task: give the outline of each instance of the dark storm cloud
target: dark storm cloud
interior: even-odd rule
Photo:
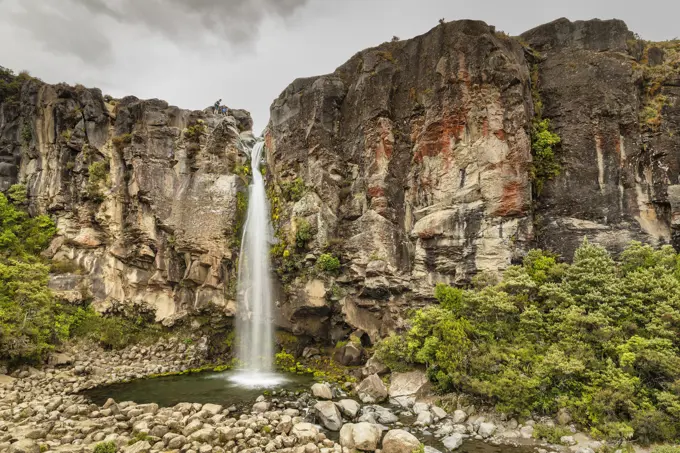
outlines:
[[[59,2],[38,0],[23,0],[15,3],[16,8],[12,18],[15,24],[32,34],[48,51],[75,55],[86,62],[108,62],[112,52],[112,44],[106,32],[108,26],[115,24],[143,29],[153,34],[157,34],[179,46],[214,45],[229,47],[247,47],[257,39],[260,25],[267,16],[288,17],[309,0],[63,0]]]

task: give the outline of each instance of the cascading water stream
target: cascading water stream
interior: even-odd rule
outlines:
[[[267,386],[281,382],[282,377],[272,373],[273,350],[272,286],[270,276],[269,250],[273,235],[270,220],[269,205],[266,194],[264,180],[260,167],[264,146],[264,141],[257,141],[251,151],[252,182],[249,187],[249,194],[247,216],[244,226],[239,263],[237,299],[238,307],[236,330],[237,334],[237,353],[242,371],[232,379],[245,386]]]

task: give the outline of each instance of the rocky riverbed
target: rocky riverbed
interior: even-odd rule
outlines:
[[[94,404],[78,392],[89,388],[153,375],[196,368],[205,363],[207,348],[205,339],[189,344],[173,339],[165,339],[152,346],[137,346],[118,352],[107,352],[93,346],[78,345],[68,353],[55,354],[44,369],[25,368],[0,377],[0,451],[13,453],[67,452],[126,453],[178,452],[185,453],[260,452],[319,453],[362,451],[376,451],[384,453],[411,453],[422,448],[429,453],[458,449],[468,438],[510,445],[530,445],[546,449],[532,440],[534,419],[523,422],[489,414],[478,414],[473,405],[465,405],[462,398],[455,402],[456,409],[447,411],[433,402],[425,376],[421,372],[393,373],[387,386],[379,374],[370,374],[357,385],[332,386],[324,383],[316,383],[306,392],[266,392],[245,409],[223,404],[184,402],[171,407],[161,407],[154,403],[117,402],[111,399],[101,406]],[[574,452],[589,453],[600,445],[576,433],[565,441]],[[448,399],[447,407],[455,400]]]

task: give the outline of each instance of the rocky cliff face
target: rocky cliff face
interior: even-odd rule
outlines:
[[[273,104],[268,139],[273,183],[285,188],[295,178],[302,178],[308,189],[298,202],[288,204],[280,235],[291,243],[301,219],[311,224],[317,236],[305,249],[319,255],[327,248],[340,256],[344,265],[341,277],[324,284],[330,303],[310,308],[310,277],[298,277],[287,287],[291,311],[344,320],[346,329],[361,329],[374,338],[399,325],[401,306],[412,306],[431,295],[435,282],[463,283],[481,271],[502,271],[532,246],[550,249],[569,259],[584,235],[616,252],[631,240],[678,246],[680,144],[678,140],[679,68],[677,43],[668,43],[664,49],[638,41],[621,21],[570,22],[563,18],[511,39],[481,22],[463,21],[444,24],[413,40],[387,43],[359,53],[330,75],[294,81]],[[549,120],[562,141],[555,150],[561,170],[553,180],[533,181],[531,129],[541,104],[541,117]]]
[[[141,101],[133,97],[116,100],[104,98],[99,90],[61,85],[51,86],[32,79],[11,99],[5,99],[0,108],[0,188],[5,189],[18,182],[28,187],[30,207],[33,211],[49,213],[56,221],[59,233],[47,252],[62,273],[53,275],[50,285],[69,301],[90,298],[106,309],[128,308],[132,305],[155,310],[157,319],[172,322],[173,316],[214,306],[227,313],[233,313],[233,278],[238,246],[238,225],[244,209],[239,209],[239,195],[247,182],[233,171],[240,161],[238,140],[247,138],[252,123],[246,112],[236,111],[229,117],[217,117],[211,113],[182,110],[159,100]]]
[[[536,199],[536,245],[569,256],[585,235],[617,252],[632,239],[657,244],[672,243],[676,248],[680,246],[678,210],[680,182],[680,139],[677,135],[680,103],[680,75],[675,51],[666,54],[656,45],[645,46],[635,40],[622,21],[593,21],[572,23],[564,19],[527,31],[522,37],[537,53],[534,59],[545,115],[551,119],[562,140],[560,154],[563,172],[545,185],[545,189]],[[654,105],[657,96],[664,96],[663,106]],[[657,109],[653,119],[647,116],[650,109]]]
[[[429,302],[435,283],[463,284],[481,272],[498,272],[520,259],[530,247],[548,248],[568,258],[584,236],[617,251],[632,239],[680,247],[680,45],[671,42],[655,45],[638,41],[621,21],[570,22],[563,18],[512,38],[479,21],[446,22],[412,40],[391,42],[358,53],[332,74],[294,81],[273,103],[267,133],[267,179],[278,243],[271,249],[278,279],[278,325],[295,333],[337,342],[353,331],[368,342],[400,326],[405,309]],[[51,213],[60,231],[48,253],[68,272],[53,277],[52,285],[68,298],[92,297],[103,307],[146,305],[156,310],[157,319],[170,323],[179,316],[212,308],[227,317],[233,314],[235,274],[247,179],[238,141],[250,138],[251,121],[245,112],[235,110],[229,118],[182,110],[157,100],[105,99],[98,90],[25,82],[19,96],[0,105],[0,190],[20,181],[29,188],[31,210]],[[562,140],[555,150],[560,169],[557,177],[537,183],[532,174],[532,124],[537,116],[536,105]],[[331,258],[340,258],[339,270]]]

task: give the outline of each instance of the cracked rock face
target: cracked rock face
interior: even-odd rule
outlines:
[[[280,249],[275,257],[277,325],[296,334],[337,342],[353,334],[364,346],[402,326],[405,310],[430,303],[435,283],[461,284],[482,272],[497,273],[520,260],[528,249],[541,246],[569,258],[584,236],[618,253],[629,240],[680,246],[680,133],[680,79],[673,67],[672,53],[636,42],[624,23],[617,21],[572,22],[562,19],[530,30],[516,40],[479,21],[450,21],[410,40],[387,43],[359,52],[330,75],[294,80],[273,103],[266,135],[267,151],[266,177]],[[238,141],[252,139],[250,117],[245,111],[234,111],[227,117],[175,108],[160,100],[110,99],[97,90],[31,81],[24,84],[18,102],[0,104],[0,191],[17,182],[27,184],[32,212],[49,212],[60,231],[47,253],[57,261],[74,264],[81,270],[52,276],[51,285],[63,299],[75,301],[92,296],[99,308],[113,310],[138,305],[153,309],[158,320],[170,325],[184,314],[206,312],[233,317],[239,235],[248,181]],[[532,180],[531,125],[535,115],[532,88],[541,95],[542,113],[562,139],[555,152],[562,171],[537,193]],[[653,129],[641,115],[656,95],[665,96]],[[319,257],[328,252],[341,259],[339,270],[319,270]],[[649,67],[665,75],[649,90]]]
[[[574,22],[562,19],[526,32],[520,39],[511,39],[481,22],[461,21],[444,24],[412,40],[387,43],[358,53],[330,75],[296,80],[274,102],[267,136],[273,180],[283,186],[294,178],[302,178],[314,192],[312,218],[323,236],[307,248],[319,255],[331,237],[346,264],[335,284],[348,286],[345,294],[328,304],[330,323],[335,309],[348,331],[359,329],[374,339],[399,326],[404,308],[416,306],[431,298],[434,283],[464,283],[480,272],[497,272],[518,261],[527,249],[541,246],[569,259],[584,236],[618,253],[630,240],[679,246],[680,216],[680,136],[677,132],[680,93],[677,75],[660,81],[660,93],[666,97],[660,129],[650,132],[639,119],[647,99],[641,66],[670,64],[662,49],[652,48],[640,54],[633,36],[621,20]],[[532,191],[530,129],[534,114],[532,83],[542,99],[543,113],[563,140],[556,153],[562,172],[554,180],[544,181],[542,193]],[[290,229],[292,224],[283,222],[281,229]]]
[[[232,296],[235,254],[237,250],[238,194],[246,189],[244,180],[232,171],[239,158],[238,144],[242,130],[250,126],[249,115],[239,111],[240,118],[216,116],[206,112],[182,110],[159,100],[141,101],[131,96],[118,101],[103,97],[99,90],[61,85],[52,86],[32,81],[23,86],[19,103],[3,103],[0,109],[0,161],[13,163],[13,171],[0,171],[0,186],[4,189],[17,182],[27,185],[32,212],[48,212],[55,220],[59,232],[47,253],[57,262],[67,262],[79,271],[53,276],[51,286],[61,297],[72,301],[92,296],[101,309],[139,304],[156,311],[157,321],[169,321],[187,311],[213,307],[225,315],[234,311]]]

